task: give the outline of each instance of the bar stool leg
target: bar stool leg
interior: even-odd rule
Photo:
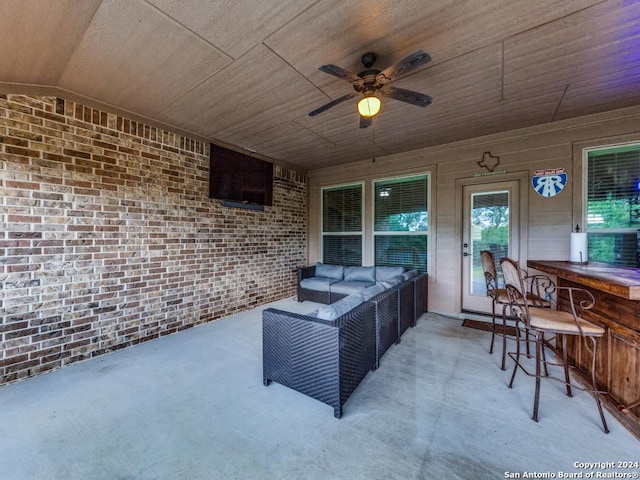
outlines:
[[[496,323],[495,310],[495,306],[496,302],[492,298],[492,335],[489,353],[491,354],[493,353],[495,334],[496,336]]]
[[[502,334],[503,338],[502,347],[502,359],[501,368],[503,371],[506,370],[506,360],[507,336],[506,331],[507,333],[506,327],[507,329],[506,320],[506,311],[507,305],[505,304],[502,309]]]
[[[536,374],[535,372],[536,381],[534,403],[532,419],[538,423],[539,398],[540,396],[541,376],[542,350],[542,332],[536,332]]]
[[[547,360],[546,359],[546,351],[544,348],[545,343],[544,332],[542,334],[542,363],[544,370],[544,374],[545,376],[549,376]]]
[[[518,322],[516,320],[515,330],[516,328],[516,355],[514,363],[514,367],[508,387],[512,389],[517,370],[520,364],[521,347],[520,344],[520,331]]]
[[[562,342],[562,354],[564,371],[566,388],[567,392],[567,396],[572,397],[571,382],[569,374],[568,358],[567,353],[567,348],[566,335],[561,334]]]
[[[601,403],[600,396],[597,386],[596,377],[596,370],[597,360],[596,356],[597,350],[596,351],[597,345],[596,338],[592,337],[589,337],[592,343],[593,348],[592,357],[592,366],[591,370],[592,376],[592,382],[593,390],[596,402],[603,426],[604,432],[609,434],[609,431],[603,411]]]

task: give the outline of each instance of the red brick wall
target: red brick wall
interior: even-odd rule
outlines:
[[[0,384],[5,383],[168,334],[295,294],[295,269],[306,263],[306,176],[277,166],[274,172],[274,203],[262,212],[227,208],[208,198],[208,144],[62,99],[0,94],[0,326]]]

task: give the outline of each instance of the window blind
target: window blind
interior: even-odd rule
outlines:
[[[363,199],[363,191],[362,184],[325,188],[322,193],[323,205],[322,237],[323,263],[347,265],[362,265]]]
[[[323,189],[323,232],[362,232],[362,185],[352,185]]]
[[[376,265],[400,265],[425,271],[427,270],[428,235],[428,175],[420,175],[411,177],[388,179],[374,182],[374,253]]]
[[[587,206],[587,222],[588,228],[638,228],[640,224],[639,196],[640,168],[640,145],[633,147],[592,151],[588,155]]]
[[[403,231],[427,231],[428,220],[427,199],[427,175],[404,179],[394,179],[375,182],[374,194],[375,198],[375,215],[374,228],[376,232]]]
[[[637,231],[640,226],[640,144],[636,144],[589,151],[587,155],[586,202],[586,223],[588,238],[589,259],[620,265],[640,266],[638,255],[638,238]]]

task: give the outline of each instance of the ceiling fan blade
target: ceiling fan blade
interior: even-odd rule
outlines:
[[[332,107],[352,98],[359,95],[356,91],[352,93],[348,94],[338,98],[324,105],[313,111],[308,114],[310,116],[315,116],[327,110]]]
[[[348,81],[353,84],[363,85],[364,81],[362,78],[355,74],[336,65],[329,64],[319,67],[319,70],[337,77]]]
[[[361,115],[360,116],[360,128],[366,128],[372,125],[373,119],[373,117],[365,117]]]
[[[376,79],[378,83],[383,85],[391,82],[419,67],[429,62],[431,58],[429,54],[421,50],[418,50],[410,55],[384,70],[377,75]]]
[[[383,96],[422,107],[425,107],[432,103],[432,98],[428,95],[414,91],[391,86],[387,86],[380,90]]]

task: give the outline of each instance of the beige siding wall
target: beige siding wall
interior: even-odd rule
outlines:
[[[581,150],[586,146],[609,144],[624,141],[640,140],[640,108],[636,107],[530,128],[517,130],[380,158],[309,172],[309,264],[320,260],[320,190],[322,186],[364,180],[366,184],[367,219],[370,224],[371,179],[421,172],[432,172],[430,242],[430,271],[429,304],[431,310],[458,314],[461,308],[461,233],[460,183],[475,180],[473,176],[487,171],[476,164],[487,150],[500,158],[500,165],[494,170],[507,171],[502,177],[525,175],[528,180],[525,194],[527,210],[521,229],[526,229],[527,245],[519,260],[536,259],[567,260],[569,253],[569,242],[572,225],[581,221]],[[540,197],[530,186],[530,178],[535,170],[564,167],[569,174],[568,183],[561,193],[551,198]],[[488,182],[501,180],[501,175],[482,177]],[[371,265],[372,259],[368,253],[364,262]]]

